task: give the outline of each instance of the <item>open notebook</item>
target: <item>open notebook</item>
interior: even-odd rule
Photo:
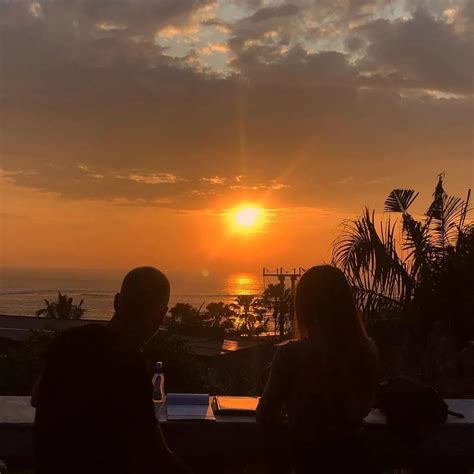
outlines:
[[[165,406],[166,410],[166,417],[168,421],[187,421],[215,421],[215,418],[209,402],[209,394],[190,394],[168,393],[166,396]]]
[[[246,416],[254,416],[258,405],[259,397],[250,397],[228,396],[215,396],[213,400],[214,413],[219,415]]]

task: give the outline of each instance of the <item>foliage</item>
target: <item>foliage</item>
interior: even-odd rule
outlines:
[[[83,302],[82,298],[78,305],[73,304],[73,298],[68,298],[67,294],[63,294],[59,291],[57,301],[50,302],[46,299],[44,300],[46,305],[47,306],[35,312],[38,317],[42,315],[49,318],[60,319],[65,319],[76,320],[81,318],[86,311],[82,306]]]
[[[199,314],[199,311],[191,305],[187,303],[176,303],[169,311],[171,318],[171,324],[198,325],[202,324],[202,319]]]
[[[275,324],[275,335],[277,331],[282,339],[291,332],[292,314],[292,298],[290,289],[285,287],[283,283],[277,284],[269,284],[259,301],[260,306],[264,308],[267,312],[271,313],[273,319]]]
[[[40,374],[42,368],[43,360],[49,345],[54,338],[56,333],[52,331],[32,331],[28,339],[24,342],[11,345],[0,359],[0,394],[5,395],[30,395],[35,382]]]
[[[232,329],[234,326],[234,322],[233,317],[235,314],[233,310],[229,305],[222,302],[210,302],[206,307],[206,312],[204,316],[205,320],[213,327],[223,327],[226,329]]]
[[[206,369],[193,355],[180,338],[165,331],[159,331],[158,335],[151,340],[144,348],[144,354],[152,369],[157,360],[162,360],[166,376],[166,387],[167,391],[190,392],[206,390]],[[57,334],[56,332],[34,331],[26,341],[11,345],[0,359],[0,395],[30,395],[33,387],[43,367],[43,361],[49,345]]]
[[[167,331],[159,331],[155,337],[144,347],[143,351],[144,355],[148,362],[150,369],[155,366],[156,361],[161,361],[163,364],[166,385],[165,390],[171,392],[202,392],[206,384],[206,369],[194,356],[179,336],[172,334]]]
[[[473,312],[472,295],[472,250],[473,228],[467,221],[469,209],[469,192],[466,200],[446,195],[443,184],[443,176],[439,175],[432,202],[423,219],[418,220],[408,211],[418,195],[414,190],[396,189],[391,192],[385,202],[385,212],[401,214],[401,233],[397,222],[388,218],[377,225],[374,212],[366,209],[361,217],[345,223],[343,234],[335,243],[333,259],[335,264],[342,268],[352,286],[359,307],[368,319],[396,314],[413,316],[419,323],[431,325],[436,321],[449,318],[449,324],[459,333],[461,326],[472,327],[470,337],[474,337],[471,320]]]
[[[419,298],[418,305],[424,309],[422,314],[427,318],[435,314],[441,324],[455,334],[459,343],[464,344],[469,340],[474,340],[474,226],[469,226],[459,236],[456,247],[448,247],[442,263],[435,268],[432,277],[423,284],[420,289],[423,298]],[[428,325],[423,320],[424,326]]]
[[[267,320],[265,318],[266,310],[261,306],[260,301],[253,295],[238,295],[235,300],[236,301],[229,306],[234,310],[236,317],[236,324],[235,335],[242,336],[242,335],[251,336],[260,334],[266,331]]]
[[[233,303],[229,304],[222,302],[211,302],[206,307],[206,311],[201,315],[199,310],[187,303],[178,303],[170,309],[170,325],[182,324],[187,325],[204,325],[223,328],[230,334],[236,336],[251,336],[258,335],[266,331],[267,320],[265,318],[266,308],[261,305],[261,300],[252,295],[238,295]]]

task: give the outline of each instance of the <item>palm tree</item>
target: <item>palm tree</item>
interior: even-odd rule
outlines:
[[[468,235],[472,234],[472,224],[466,223],[469,207],[470,189],[466,200],[445,194],[443,183],[444,176],[440,174],[433,196],[433,200],[423,219],[417,221],[409,211],[418,194],[412,189],[394,189],[385,200],[385,212],[401,214],[401,234],[399,234],[397,222],[389,218],[377,225],[375,219],[375,213],[366,208],[362,216],[352,221],[345,222],[343,232],[334,245],[333,261],[344,271],[353,289],[359,307],[367,317],[385,315],[395,312],[406,313],[420,305],[424,295],[430,291],[441,269],[447,262],[451,254],[459,252]]]
[[[240,319],[240,324],[237,330],[239,334],[245,334],[249,336],[253,335],[258,327],[262,322],[262,314],[259,310],[259,306],[258,301],[254,295],[237,295],[234,303],[231,303],[230,306],[235,312]]]
[[[171,325],[178,323],[186,325],[197,325],[201,323],[201,319],[199,316],[199,311],[191,305],[187,303],[177,303],[168,311],[171,315]]]
[[[217,327],[224,326],[229,329],[233,327],[233,323],[230,319],[235,313],[229,305],[222,302],[210,302],[206,307],[207,312],[205,316],[210,321],[212,326]]]
[[[261,306],[271,313],[275,324],[275,335],[278,329],[280,338],[283,339],[290,330],[291,320],[291,316],[292,298],[290,289],[286,288],[282,282],[278,284],[269,284],[265,290],[260,301]]]
[[[57,301],[51,302],[45,298],[46,307],[45,307],[36,311],[36,315],[39,316],[43,315],[46,317],[57,319],[65,319],[76,320],[81,318],[86,311],[82,306],[83,302],[82,298],[78,305],[73,304],[73,298],[68,298],[67,294],[63,294],[59,291]]]

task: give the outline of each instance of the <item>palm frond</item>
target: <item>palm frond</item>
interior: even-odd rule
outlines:
[[[437,185],[433,194],[433,200],[426,214],[429,217],[436,219],[441,219],[443,211],[444,205],[447,195],[444,189],[443,184],[444,175],[440,174],[438,177],[438,181]]]
[[[433,294],[433,290],[445,268],[451,268],[453,263],[463,256],[474,254],[473,240],[474,224],[468,220],[470,191],[466,200],[447,195],[443,186],[444,175],[439,175],[432,202],[423,221],[416,220],[408,211],[418,194],[414,190],[396,189],[390,193],[385,202],[385,212],[401,213],[402,233],[396,232],[396,222],[386,219],[376,226],[373,212],[366,210],[362,216],[352,221],[345,221],[341,236],[334,242],[333,263],[343,270],[353,290],[356,303],[366,317],[384,317],[395,312],[408,314],[410,309],[426,308]],[[399,250],[405,251],[400,255]]]
[[[423,223],[416,220],[408,213],[403,216],[403,225],[404,239],[402,245],[403,250],[409,251],[405,261],[410,263],[410,272],[413,279],[416,279],[419,272],[430,265],[436,257],[436,253],[434,250],[429,231],[430,219]]]
[[[360,287],[353,287],[354,295],[359,308],[364,308],[364,314],[385,313],[403,309],[403,304],[400,300],[392,298],[372,289]]]
[[[73,304],[73,298],[68,298],[66,294],[63,295],[59,290],[57,301],[51,302],[46,299],[44,301],[46,305],[45,307],[35,312],[37,316],[45,315],[47,317],[57,319],[73,319],[71,320],[80,319],[87,310],[81,307],[84,301],[82,299],[78,305]]]
[[[389,195],[386,200],[384,206],[385,212],[395,212],[406,213],[408,209],[417,197],[419,193],[415,192],[414,190],[408,189],[394,189]]]
[[[468,189],[467,197],[465,201],[465,207],[463,213],[462,213],[460,222],[459,226],[461,231],[463,230],[465,223],[466,218],[470,210],[469,207],[470,198],[471,194],[471,189]]]
[[[353,288],[363,288],[368,291],[363,295],[356,296],[362,310],[367,311],[379,301],[383,301],[387,298],[401,303],[407,299],[411,298],[413,284],[411,276],[397,252],[395,239],[396,223],[392,223],[390,219],[380,226],[380,231],[376,229],[374,212],[370,213],[368,209],[365,209],[363,216],[353,221],[346,222],[342,235],[335,243],[334,248],[333,260],[336,265],[340,266],[348,278]],[[380,298],[374,298],[376,294],[384,296]]]
[[[452,196],[447,196],[444,201],[441,212],[437,213],[437,217],[434,217],[432,223],[432,230],[436,244],[439,250],[444,250],[448,247],[456,244],[461,222],[465,219],[466,211],[467,213],[466,203],[463,199]]]

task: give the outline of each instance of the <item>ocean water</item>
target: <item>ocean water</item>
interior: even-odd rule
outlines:
[[[37,310],[45,306],[44,299],[56,300],[58,290],[73,298],[75,303],[84,300],[83,307],[87,310],[83,318],[96,319],[110,319],[113,313],[113,300],[125,272],[98,270],[23,270],[2,269],[0,273],[0,314],[17,315],[34,315]],[[168,274],[172,290],[170,307],[179,302],[186,302],[198,307],[216,301],[232,302],[237,295],[248,294],[258,295],[262,293],[265,283],[262,276],[255,272],[227,273],[192,273],[174,272]]]

